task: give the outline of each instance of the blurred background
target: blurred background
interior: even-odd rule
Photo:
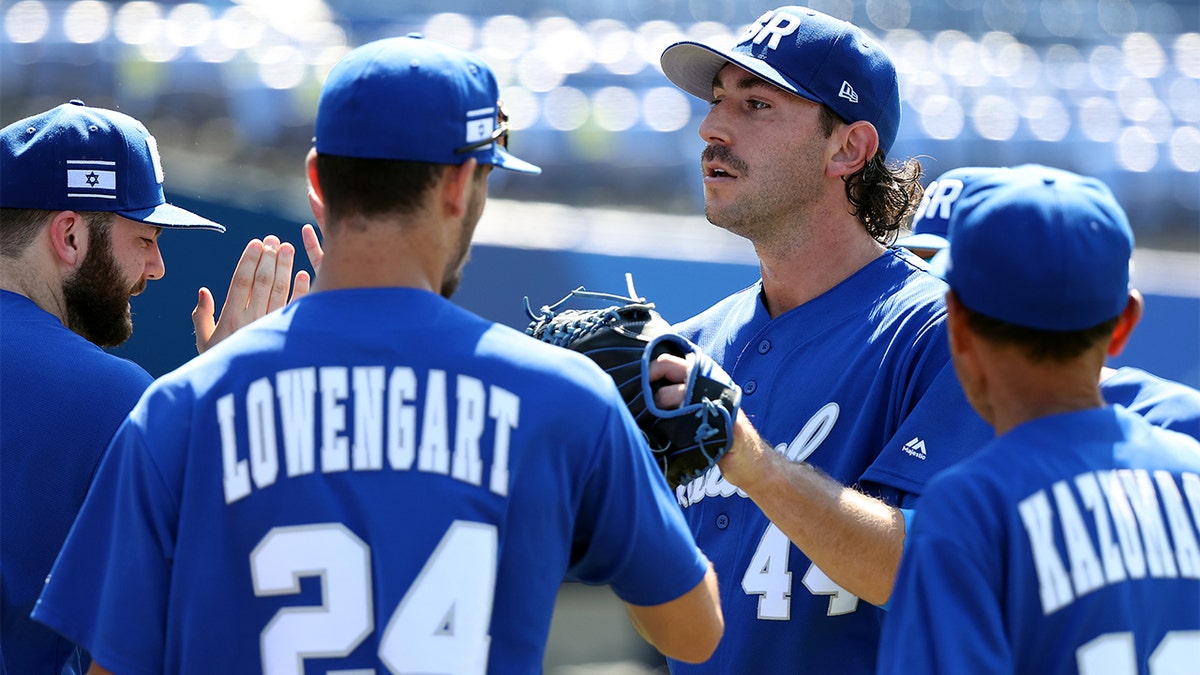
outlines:
[[[198,2],[4,0],[0,5],[0,120],[5,125],[77,97],[94,106],[118,109],[145,122],[162,150],[169,200],[227,224],[228,234],[170,233],[161,240],[169,274],[134,302],[135,337],[118,350],[158,376],[194,355],[190,313],[198,286],[208,285],[221,302],[229,275],[246,240],[271,232],[299,244],[299,226],[309,220],[302,169],[322,80],[338,58],[364,41],[416,32],[478,53],[496,70],[513,129],[509,148],[546,170],[538,177],[492,173],[490,199],[457,302],[489,319],[524,328],[523,296],[535,307],[556,301],[573,287],[623,292],[626,271],[668,319],[682,319],[758,278],[749,244],[708,225],[702,215],[696,130],[708,106],[674,89],[657,68],[661,49],[680,38],[732,44],[747,25],[776,3],[751,0],[217,0]],[[1200,4],[1193,0],[815,0],[807,5],[855,23],[882,42],[897,64],[905,107],[893,158],[920,156],[929,180],[954,166],[1044,163],[1096,176],[1108,183],[1129,214],[1138,241],[1134,281],[1147,296],[1147,314],[1125,354],[1116,360],[1200,387]],[[546,659],[548,674],[649,672],[662,664],[629,628],[624,613],[608,591],[566,586]],[[405,100],[382,101],[404,119]]]

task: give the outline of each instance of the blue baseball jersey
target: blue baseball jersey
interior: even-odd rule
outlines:
[[[33,615],[88,647],[97,662],[122,675],[146,673],[454,672],[539,673],[558,588],[564,579],[611,586],[618,597],[636,605],[655,605],[677,598],[700,582],[708,566],[612,381],[587,358],[484,320],[427,291],[394,288],[326,291],[306,296],[244,329],[153,385],[120,429]]]
[[[153,379],[138,365],[108,353],[66,328],[60,320],[22,295],[0,289],[0,661],[8,673],[60,675],[68,665],[85,671],[89,661],[72,643],[29,617],[32,608],[84,498],[98,463],[113,434]]]
[[[909,252],[892,249],[822,295],[772,320],[761,301],[761,282],[676,327],[717,361],[743,388],[743,408],[763,437],[794,460],[804,460],[846,485],[854,485],[897,506],[911,506],[928,477],[982,446],[994,433],[968,406],[951,366],[945,327],[944,286]],[[717,467],[676,492],[695,537],[718,570],[726,629],[715,656],[703,665],[670,662],[674,673],[872,673],[883,611],[837,586],[773,525],[756,505],[725,480]]]
[[[1141,415],[1153,424],[1185,434],[1200,440],[1200,392],[1180,383],[1163,379],[1138,368],[1122,367],[1100,384],[1101,393],[1109,404],[1118,404]]]
[[[1188,436],[1162,429],[1119,405],[1041,418],[1022,424],[930,483],[914,518],[880,647],[880,674],[971,673],[1195,673],[1200,643],[1200,444]]]

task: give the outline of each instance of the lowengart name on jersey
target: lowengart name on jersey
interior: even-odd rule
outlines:
[[[1183,472],[1179,486],[1168,471],[1124,470],[1081,473],[1071,481],[1057,481],[1048,492],[1042,489],[1023,499],[1017,506],[1031,545],[1044,615],[1049,615],[1091,591],[1128,579],[1157,578],[1200,578],[1200,475]],[[1089,513],[1095,530],[1088,528],[1084,513]]]
[[[251,382],[242,395],[228,394],[217,400],[216,412],[221,438],[225,501],[228,505],[249,495],[253,489],[267,488],[278,480],[281,461],[288,478],[308,474],[319,470],[323,473],[384,470],[404,471],[415,470],[446,475],[476,486],[485,486],[497,495],[506,496],[509,482],[508,460],[511,435],[519,420],[520,398],[508,391],[465,375],[449,375],[443,370],[429,370],[422,384],[413,368],[375,366],[335,367],[289,369]],[[485,477],[480,444],[491,443],[493,462]],[[246,448],[239,445],[239,424],[245,427]],[[454,400],[449,399],[448,378],[454,377]],[[353,418],[348,421],[346,403],[352,400]],[[414,401],[422,399],[420,419]],[[492,432],[485,440],[489,420]]]

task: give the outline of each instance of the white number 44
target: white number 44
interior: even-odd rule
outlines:
[[[758,618],[768,620],[789,620],[790,616],[792,577],[788,564],[792,544],[781,530],[772,523],[768,525],[756,549],[742,580],[742,590],[749,595],[759,595]],[[836,616],[853,612],[858,608],[859,598],[835,583],[813,563],[801,580],[812,595],[830,596],[827,611],[827,616]]]

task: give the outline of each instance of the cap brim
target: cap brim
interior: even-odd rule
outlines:
[[[811,101],[820,102],[819,98],[800,87],[764,61],[751,55],[733,51],[723,51],[695,42],[685,41],[676,43],[666,48],[660,58],[660,65],[667,78],[682,90],[705,101],[712,100],[714,78],[725,65],[732,63],[789,92]]]
[[[950,262],[949,249],[942,249],[929,260],[929,273],[938,278],[943,280],[947,279],[948,266]]]
[[[940,250],[945,248],[949,245],[947,239],[941,236],[929,233],[919,233],[898,239],[894,244],[907,248],[914,248]]]
[[[136,210],[118,211],[118,215],[129,219],[148,224],[168,228],[183,228],[206,229],[224,233],[227,229],[222,225],[202,217],[194,213],[170,204],[165,203],[152,208]]]
[[[529,174],[539,174],[543,171],[540,167],[516,157],[497,145],[494,149],[493,156],[493,165],[497,166],[504,169]]]

